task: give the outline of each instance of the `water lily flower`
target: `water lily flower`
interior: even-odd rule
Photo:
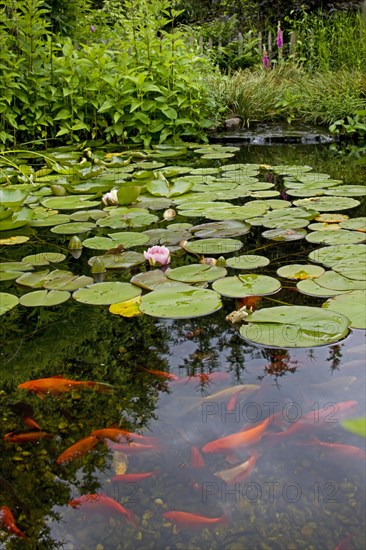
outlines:
[[[103,195],[102,200],[103,203],[107,206],[114,205],[118,205],[119,203],[117,192],[117,189],[112,189],[111,191]]]
[[[170,250],[165,246],[160,246],[156,245],[156,246],[151,247],[146,251],[144,251],[144,256],[147,261],[148,259],[150,266],[160,265],[164,266],[170,264]]]
[[[268,69],[270,65],[270,64],[267,52],[265,48],[263,48],[263,54],[262,59],[263,67],[266,69]]]
[[[280,22],[278,22],[278,27],[277,32],[276,43],[278,48],[282,48],[283,46],[283,32],[281,29]]]

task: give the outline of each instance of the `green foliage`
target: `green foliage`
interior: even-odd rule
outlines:
[[[2,51],[0,71],[2,84],[0,89],[1,141],[6,143],[17,140],[44,139],[67,136],[69,143],[90,137],[123,142],[127,140],[148,145],[152,141],[164,142],[167,138],[177,140],[184,136],[192,136],[196,139],[203,138],[205,129],[212,124],[209,117],[215,106],[209,103],[204,75],[211,70],[208,60],[196,54],[183,33],[174,29],[174,19],[181,12],[169,8],[169,2],[145,0],[133,3],[125,2],[126,14],[121,11],[115,28],[109,31],[109,39],[75,43],[68,37],[55,41],[55,36],[50,33],[42,0],[25,0],[17,3],[17,9],[10,12],[11,0],[8,0],[0,26],[5,38],[5,46]]]

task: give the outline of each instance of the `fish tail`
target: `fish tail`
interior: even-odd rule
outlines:
[[[89,381],[85,383],[86,386],[94,389],[98,391],[103,392],[112,391],[114,388],[115,387],[109,384],[100,382]]]

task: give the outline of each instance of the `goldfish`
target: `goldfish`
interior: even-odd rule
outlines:
[[[22,419],[24,423],[27,427],[32,428],[37,430],[41,430],[42,429],[38,423],[31,417],[27,416],[23,416]]]
[[[292,423],[287,429],[281,432],[268,434],[267,438],[271,441],[277,439],[310,431],[317,429],[329,429],[339,425],[339,421],[353,414],[358,402],[353,400],[336,403],[330,403],[325,407],[315,409],[301,416],[297,421]],[[274,415],[276,419],[280,417],[276,414]],[[282,421],[284,419],[282,413]],[[283,425],[283,422],[278,423]]]
[[[85,455],[99,443],[99,441],[96,437],[92,436],[88,436],[81,439],[75,443],[58,456],[56,462],[60,465],[71,461]]]
[[[113,476],[111,479],[114,482],[118,482],[131,483],[140,481],[151,477],[159,473],[158,471],[154,471],[150,472],[140,473],[121,474]]]
[[[92,431],[90,435],[95,437],[98,439],[103,439],[107,438],[117,443],[122,442],[120,443],[130,442],[136,439],[140,441],[145,444],[154,444],[158,440],[154,437],[146,436],[142,435],[122,429],[118,428],[105,428],[101,429]]]
[[[11,432],[4,435],[3,439],[7,442],[17,443],[28,442],[32,442],[37,441],[44,438],[52,438],[54,435],[44,431],[28,431],[30,432],[18,433]]]
[[[359,459],[365,461],[366,459],[366,455],[365,451],[356,446],[345,444],[326,442],[320,440],[314,436],[308,441],[297,442],[298,445],[307,446],[314,446],[319,448],[326,452],[329,451],[329,457],[334,457],[348,459]]]
[[[254,311],[257,309],[263,297],[259,296],[246,296],[248,297],[240,298],[238,301],[238,305],[240,305],[240,308],[245,307]]]
[[[0,506],[0,524],[2,528],[11,533],[15,535],[24,539],[27,539],[26,535],[18,528],[15,522],[15,519],[12,512],[8,506]]]
[[[216,472],[214,475],[220,478],[225,482],[229,484],[234,484],[238,482],[248,478],[254,469],[258,459],[261,455],[258,453],[254,453],[244,462],[232,468]]]
[[[352,540],[354,537],[354,535],[350,533],[351,534],[346,535],[334,549],[335,550],[352,550],[353,546],[352,544]]]
[[[127,455],[139,454],[143,452],[152,451],[156,451],[160,449],[156,445],[152,445],[132,442],[123,444],[124,443],[115,443],[111,441],[106,438],[105,443],[110,450],[122,452]]]
[[[43,399],[47,393],[55,395],[67,392],[77,388],[91,388],[102,391],[113,388],[108,384],[91,381],[78,381],[65,378],[62,376],[53,376],[53,377],[28,381],[18,385],[18,389],[24,389],[35,393],[39,398]]]
[[[163,513],[164,518],[173,523],[178,527],[203,529],[203,528],[219,524],[223,524],[227,523],[228,518],[226,514],[223,515],[216,518],[212,518],[196,514],[186,512],[178,511],[171,511]]]
[[[250,394],[258,390],[261,386],[254,384],[246,384],[242,385],[230,386],[212,394],[204,398],[204,402],[222,400],[229,399],[232,395],[236,395],[239,391],[240,394]]]
[[[156,376],[162,378],[169,380],[178,380],[179,378],[177,375],[165,372],[165,371],[156,370],[143,368],[144,371],[148,372],[148,373]]]
[[[202,384],[207,383],[212,383],[226,380],[230,377],[230,373],[218,371],[219,372],[207,373],[203,373],[195,374],[191,376],[181,377],[182,378],[177,377],[177,379],[173,380],[172,383],[180,383],[197,382]]]
[[[206,443],[202,449],[203,452],[208,453],[219,453],[223,452],[225,453],[230,452],[238,448],[249,446],[258,442],[262,437],[270,422],[270,418],[267,418],[259,424],[250,428],[245,427],[244,429],[238,432]]]
[[[192,446],[191,449],[191,467],[194,468],[201,468],[205,467],[205,463],[203,458],[199,450],[196,446]]]
[[[111,514],[116,513],[129,521],[137,530],[138,526],[136,518],[132,511],[128,510],[118,502],[107,496],[100,494],[85,494],[68,502],[68,505],[74,508],[81,508],[86,511],[102,513],[107,512]]]

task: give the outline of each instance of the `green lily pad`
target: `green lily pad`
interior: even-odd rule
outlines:
[[[24,262],[14,262],[10,261],[12,262],[4,262],[0,263],[0,271],[23,271],[34,270],[33,266],[29,263],[28,264]]]
[[[243,235],[249,232],[250,228],[249,224],[234,220],[227,220],[229,221],[215,222],[207,223],[194,226],[190,228],[190,231],[195,234],[196,237],[201,238],[219,238],[234,237]]]
[[[105,237],[95,236],[97,237],[92,237],[84,240],[82,244],[83,246],[84,247],[96,250],[109,250],[116,247],[116,242],[109,238]]]
[[[340,196],[338,195],[350,197],[357,196],[365,196],[366,187],[362,185],[342,185],[332,189],[326,189],[325,192],[326,195],[335,195]]]
[[[332,266],[333,271],[339,273],[345,277],[350,279],[357,280],[366,280],[366,263],[360,263],[357,259],[353,260],[351,257],[350,259],[340,261],[336,263]]]
[[[78,211],[71,214],[70,215],[70,219],[75,222],[86,222],[91,220],[95,221],[101,218],[108,216],[108,213],[102,210],[98,209],[91,209],[93,210]]]
[[[17,279],[19,276],[23,275],[23,272],[19,271],[14,271],[8,270],[10,271],[0,271],[0,281],[5,281]]]
[[[366,246],[363,244],[352,244],[350,245],[338,245],[329,246],[317,249],[309,253],[309,259],[317,263],[320,263],[328,267],[331,267],[338,262],[342,260],[354,259],[357,258],[360,262],[365,263],[366,259]]]
[[[254,274],[249,274],[243,275],[223,278],[216,280],[211,287],[222,295],[227,297],[240,298],[250,296],[266,295],[276,293],[281,287],[281,283],[272,277]]]
[[[302,239],[307,235],[307,230],[300,228],[296,229],[272,229],[262,232],[262,236],[269,239],[277,241],[292,241]]]
[[[315,222],[317,223],[312,223],[307,226],[308,231],[309,230],[316,231],[335,231],[341,229],[340,225],[335,223],[330,223],[332,224],[327,223]]]
[[[130,280],[130,282],[144,289],[149,290],[154,290],[163,282],[168,280],[165,272],[159,269],[152,269],[152,270],[136,274]]]
[[[20,236],[7,237],[7,238],[0,239],[0,245],[11,246],[21,244],[28,241],[30,237],[18,235]]]
[[[339,273],[332,271],[327,271],[318,278],[316,282],[321,286],[334,290],[348,291],[355,290],[361,290],[366,289],[366,280],[353,280],[345,277]]]
[[[341,314],[315,307],[299,306],[280,306],[271,308],[263,308],[252,313],[246,318],[246,323],[240,327],[240,334],[247,341],[271,347],[290,348],[317,347],[330,344],[339,341],[347,335],[348,331],[349,319]]]
[[[46,290],[37,290],[39,291],[30,292],[22,296],[19,301],[21,305],[28,307],[36,307],[40,306],[45,307],[49,307],[58,305],[68,300],[70,296],[70,293],[65,291],[53,290],[48,291]]]
[[[16,280],[17,283],[23,286],[34,288],[42,288],[48,274],[49,270],[48,269],[44,270],[30,273],[24,273],[19,276]]]
[[[188,265],[169,270],[167,277],[174,280],[186,283],[193,283],[206,281],[207,282],[211,282],[221,277],[225,277],[227,273],[226,269],[223,267],[206,265],[202,264],[192,264]]]
[[[277,274],[282,277],[290,279],[299,279],[301,280],[317,278],[325,272],[324,268],[315,265],[309,264],[292,264],[290,265],[283,266],[277,270]]]
[[[195,241],[190,242],[185,245],[185,249],[189,252],[206,255],[209,254],[223,254],[233,252],[239,250],[244,245],[241,241],[234,239],[212,238],[210,239],[203,239]]]
[[[280,175],[287,175],[300,176],[306,173],[311,171],[313,169],[311,166],[305,165],[276,165],[271,167],[271,169],[275,172]]]
[[[162,196],[168,198],[181,195],[188,192],[193,186],[193,182],[182,179],[170,183],[163,177],[161,178],[152,180],[147,183],[146,188],[149,193],[156,196]]]
[[[39,218],[33,219],[28,223],[32,227],[52,227],[57,225],[66,224],[70,221],[70,217],[68,215],[64,214],[55,214],[43,218]]]
[[[74,292],[73,297],[76,301],[87,304],[96,305],[109,305],[129,300],[138,296],[142,293],[140,288],[129,283],[117,282],[103,282],[94,284],[87,288],[83,288]]]
[[[258,255],[241,255],[243,256],[238,256],[227,259],[227,266],[236,269],[253,269],[266,266],[270,263],[270,260],[264,256]]]
[[[363,417],[359,418],[354,418],[345,420],[341,422],[341,424],[344,428],[352,433],[360,436],[366,438],[366,417]]]
[[[18,189],[8,189],[0,189],[0,204],[4,207],[10,207],[14,208],[20,206],[28,196],[28,192],[22,191]]]
[[[66,257],[64,254],[51,252],[39,252],[39,253],[32,255],[27,256],[22,259],[22,262],[28,263],[34,266],[41,266],[48,265],[52,263],[58,263],[63,261]]]
[[[358,329],[366,329],[366,290],[353,290],[353,291],[328,299],[322,306],[323,309],[335,311],[344,315],[350,320],[350,327]]]
[[[340,223],[340,222],[348,220],[349,216],[344,214],[334,213],[325,213],[323,214],[319,214],[315,219],[320,222],[325,223]]]
[[[0,316],[4,314],[8,311],[15,307],[19,302],[19,300],[17,296],[7,293],[0,293]]]
[[[43,283],[43,288],[47,289],[56,290],[73,291],[87,286],[93,284],[94,281],[92,277],[84,276],[85,275],[79,276],[75,275],[71,272],[63,270],[55,270],[47,275]]]
[[[183,229],[179,229],[179,225],[183,224],[177,224],[175,229],[173,224],[166,229],[157,229],[147,230],[143,233],[149,237],[148,245],[151,246],[156,244],[163,245],[173,246],[184,240],[188,240],[192,238],[192,234],[190,232]]]
[[[147,195],[140,195],[138,201],[133,205],[145,210],[147,209],[152,210],[164,210],[169,208],[172,204],[172,200],[167,198],[155,196]]]
[[[340,222],[340,227],[344,229],[354,230],[359,231],[366,231],[366,217],[357,217],[359,218],[355,218]]]
[[[47,208],[58,210],[81,209],[89,208],[100,205],[100,202],[98,201],[89,200],[93,198],[93,195],[70,195],[72,196],[49,197],[41,201],[41,204]]]
[[[124,248],[129,248],[135,246],[139,246],[145,244],[149,241],[149,237],[143,233],[133,232],[117,232],[115,233],[109,233],[108,235],[115,243],[119,244],[123,244]]]
[[[344,291],[331,290],[323,287],[317,284],[316,280],[310,279],[306,279],[298,282],[296,286],[301,293],[310,296],[327,298],[341,294]]]
[[[186,289],[166,289],[162,288],[149,293],[142,297],[142,302],[140,306],[140,311],[153,317],[174,319],[185,318],[189,319],[197,317],[204,316],[217,311],[222,307],[220,296],[216,291],[209,290],[190,287]]]
[[[71,222],[73,223],[68,223],[56,226],[51,229],[51,232],[58,234],[69,234],[73,235],[88,232],[95,228],[95,224],[90,222]]]
[[[141,190],[141,186],[125,185],[120,187],[119,188],[117,192],[118,200],[119,204],[124,205],[130,204],[136,200],[140,194]]]
[[[106,269],[115,269],[130,268],[140,264],[145,263],[145,258],[143,254],[132,251],[127,251],[120,254],[107,254],[103,256],[97,256],[93,257],[88,260],[88,265],[92,266],[96,258],[102,259]]]
[[[294,201],[294,205],[307,208],[309,207],[317,210],[320,212],[324,211],[326,212],[343,210],[347,210],[360,205],[360,201],[351,198],[339,196],[327,196],[323,197],[313,197]]]
[[[366,240],[366,235],[360,232],[352,231],[344,229],[329,231],[317,231],[309,233],[305,237],[308,242],[314,243],[318,243],[331,245],[338,244],[340,245],[345,244],[357,244],[362,242]]]
[[[216,160],[221,159],[232,158],[234,155],[234,153],[222,152],[213,152],[209,153],[203,154],[201,158],[206,159]]]

